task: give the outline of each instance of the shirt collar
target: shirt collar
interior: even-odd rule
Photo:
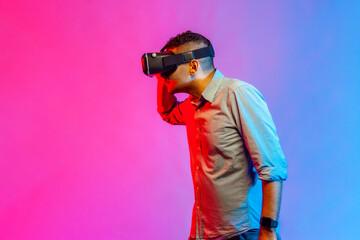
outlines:
[[[224,78],[224,76],[220,71],[216,69],[215,73],[212,79],[205,89],[202,94],[203,98],[210,102],[212,102],[214,99],[215,95],[217,92],[219,88],[221,83],[220,79],[223,78]]]

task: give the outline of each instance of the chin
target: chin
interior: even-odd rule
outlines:
[[[167,87],[167,91],[171,94],[172,94],[176,93],[174,88],[173,87],[168,85]]]
[[[179,93],[180,88],[179,90],[176,84],[170,84],[166,86],[168,87],[167,88],[168,92],[172,94]]]

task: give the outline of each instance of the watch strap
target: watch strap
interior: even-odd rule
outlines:
[[[278,225],[278,221],[272,219],[267,217],[262,217],[260,221],[260,225],[267,228],[276,228]]]

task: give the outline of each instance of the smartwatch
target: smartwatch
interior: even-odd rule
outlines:
[[[260,225],[267,228],[276,228],[278,225],[278,221],[272,219],[267,217],[262,217],[260,221]]]

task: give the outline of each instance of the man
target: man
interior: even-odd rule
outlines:
[[[286,161],[280,146],[279,141],[274,124],[265,101],[257,89],[245,82],[224,77],[220,71],[214,68],[212,56],[210,56],[192,60],[177,66],[175,71],[156,75],[158,79],[158,111],[164,120],[171,124],[178,125],[186,125],[191,159],[191,168],[194,187],[195,201],[192,218],[191,233],[189,239],[251,239],[270,240],[280,239],[277,230],[282,188],[282,181],[287,178]],[[170,39],[163,49],[177,54],[191,51],[211,46],[210,41],[201,35],[188,31]],[[181,92],[188,93],[189,97],[184,102],[178,102],[173,94]]]

